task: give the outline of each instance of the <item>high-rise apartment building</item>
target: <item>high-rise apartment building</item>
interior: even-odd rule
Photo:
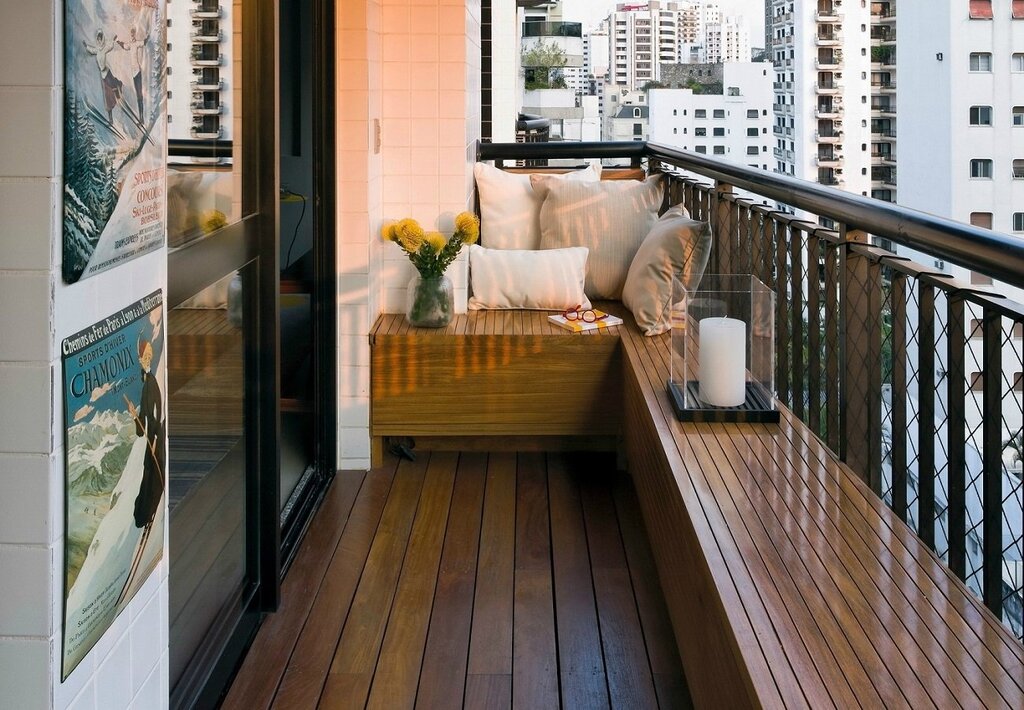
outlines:
[[[871,4],[871,130],[871,196],[884,201],[897,202],[896,186],[897,178],[896,161],[897,119],[896,104],[897,76],[896,55],[896,0],[880,0]]]
[[[890,60],[899,73],[899,138],[900,162],[898,200],[900,205],[1024,238],[1024,2],[1007,0],[945,0],[925,6],[903,1],[897,15],[894,2],[880,3],[888,6],[882,18],[909,30],[899,32],[899,53]],[[1024,333],[1020,328],[1004,329],[1001,366],[1006,393],[1002,409],[1005,438],[1019,434],[1024,420]],[[990,287],[1018,303],[1024,300],[1024,292],[953,264],[937,262],[936,267],[981,290]],[[972,313],[967,317],[968,375],[980,388],[984,348],[979,325],[980,314]],[[969,429],[978,426],[982,414],[977,407],[968,406],[965,417]],[[920,261],[920,256],[902,248],[898,251]]]
[[[706,61],[710,63],[729,62],[751,62],[751,44],[749,32],[741,18],[726,16],[717,21],[710,23],[706,28],[705,34],[706,50]]]
[[[771,4],[772,56],[776,73],[773,133],[776,139],[774,154],[776,171],[865,195],[871,190],[870,161],[868,139],[871,116],[869,75],[871,70],[870,9],[867,4],[837,0],[765,0]]]
[[[680,62],[681,47],[701,41],[704,26],[696,4],[689,2],[664,2],[653,0],[642,4],[620,4],[608,18],[610,51],[609,70],[609,83],[636,89],[659,79],[659,64]]]

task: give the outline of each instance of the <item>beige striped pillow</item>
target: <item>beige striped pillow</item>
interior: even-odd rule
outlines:
[[[540,213],[541,249],[581,246],[590,248],[585,291],[592,299],[619,299],[631,264],[639,246],[657,220],[659,210],[663,202],[663,176],[657,175],[642,182],[626,181],[580,182],[532,179],[534,189],[543,200]]]

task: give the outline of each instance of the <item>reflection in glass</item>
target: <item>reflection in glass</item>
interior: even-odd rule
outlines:
[[[246,459],[245,418],[244,275],[253,269],[249,266],[206,289],[168,313],[168,375],[169,425],[170,585],[170,679],[173,686],[214,625],[230,607],[245,582]]]
[[[168,4],[168,134],[170,143],[167,186],[168,244],[173,250],[239,220],[242,216],[240,166],[241,144],[241,34],[242,4],[219,0],[196,0]]]

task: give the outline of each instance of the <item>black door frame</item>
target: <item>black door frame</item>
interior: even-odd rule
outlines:
[[[337,191],[335,103],[335,0],[312,0],[313,41],[311,69],[313,76],[313,188],[312,209],[314,244],[313,322],[314,420],[314,477],[302,492],[282,532],[282,574],[287,571],[311,519],[336,472],[337,456],[337,318],[336,217]]]
[[[313,171],[314,287],[313,302],[314,364],[315,478],[302,494],[284,531],[280,525],[280,462],[279,287],[279,160],[280,154],[278,17],[277,0],[251,0],[258,13],[258,40],[246,49],[247,81],[261,80],[258,113],[264,125],[253,126],[261,170],[258,178],[259,213],[248,219],[254,224],[226,228],[239,247],[259,256],[260,301],[254,317],[259,318],[259,351],[253,354],[259,376],[254,384],[261,393],[272,392],[274,396],[259,398],[259,484],[250,502],[258,512],[259,542],[246,545],[251,569],[257,570],[258,584],[241,617],[224,634],[227,640],[219,652],[204,663],[209,672],[190,683],[197,691],[171,699],[174,707],[216,708],[228,689],[265,615],[279,608],[281,580],[337,469],[337,356],[336,191],[335,60],[335,0],[313,0],[314,35],[313,60]]]

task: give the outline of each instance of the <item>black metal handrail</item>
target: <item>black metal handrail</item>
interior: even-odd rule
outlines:
[[[605,159],[623,158],[657,160],[760,195],[812,213],[826,215],[852,229],[861,230],[909,248],[922,251],[1024,289],[1024,240],[989,230],[785,175],[773,173],[651,142],[576,142],[524,144],[481,143],[478,148],[478,160],[598,158]]]

